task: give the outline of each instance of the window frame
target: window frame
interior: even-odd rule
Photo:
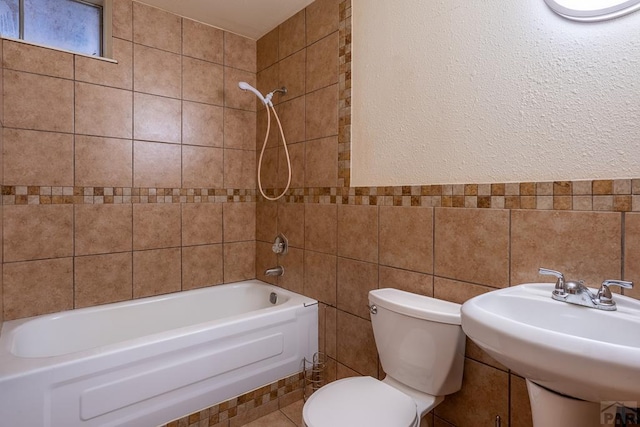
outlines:
[[[49,48],[65,51],[80,55],[96,58],[112,58],[112,18],[113,0],[70,0],[79,3],[102,8],[102,17],[100,25],[100,55],[91,55],[80,52],[71,51],[58,46],[44,45]],[[29,41],[24,39],[25,17],[24,0],[18,0],[19,7],[18,18],[19,25],[18,36],[18,40],[29,44],[42,45],[42,44]]]

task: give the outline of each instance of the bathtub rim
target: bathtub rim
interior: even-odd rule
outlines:
[[[277,313],[281,316],[292,315],[298,308],[317,305],[318,301],[292,291],[255,279],[228,283],[184,291],[76,309],[12,320],[3,322],[0,332],[0,383],[7,379],[71,363],[79,359],[88,360],[98,358],[132,349],[141,349],[150,344],[158,345],[176,338],[184,339],[213,329],[219,325],[229,325],[240,324],[247,319],[246,313],[251,313],[251,319],[258,319]],[[127,305],[147,304],[171,298],[185,298],[202,293],[211,292],[217,288],[224,287],[231,288],[253,286],[265,287],[273,291],[287,295],[289,299],[283,303],[240,314],[167,330],[117,342],[59,355],[38,357],[23,357],[15,355],[12,351],[13,340],[20,327],[32,321],[50,319],[71,315],[75,316],[96,311],[104,311]]]

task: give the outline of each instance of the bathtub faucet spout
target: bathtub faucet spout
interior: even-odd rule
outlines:
[[[268,276],[282,276],[284,273],[284,268],[281,266],[277,266],[273,268],[269,268],[265,270],[265,275]]]

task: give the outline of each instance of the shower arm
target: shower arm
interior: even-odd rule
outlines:
[[[269,93],[264,97],[261,92],[249,84],[245,82],[239,82],[238,87],[245,91],[249,91],[253,93],[267,106],[273,106],[271,99],[275,93],[279,93],[286,94],[287,92],[286,86],[275,90]]]
[[[282,88],[278,89],[275,90],[267,94],[264,99],[265,99],[265,101],[271,105],[271,100],[274,94],[277,93],[281,93],[284,95],[286,95],[287,91],[286,87],[283,86]]]

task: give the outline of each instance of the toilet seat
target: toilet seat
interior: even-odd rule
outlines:
[[[306,427],[349,427],[356,426],[379,427],[414,427],[419,425],[416,403],[412,398],[398,390],[382,382],[371,377],[353,377],[336,381],[325,386],[314,393],[305,404],[303,410],[303,419]]]

